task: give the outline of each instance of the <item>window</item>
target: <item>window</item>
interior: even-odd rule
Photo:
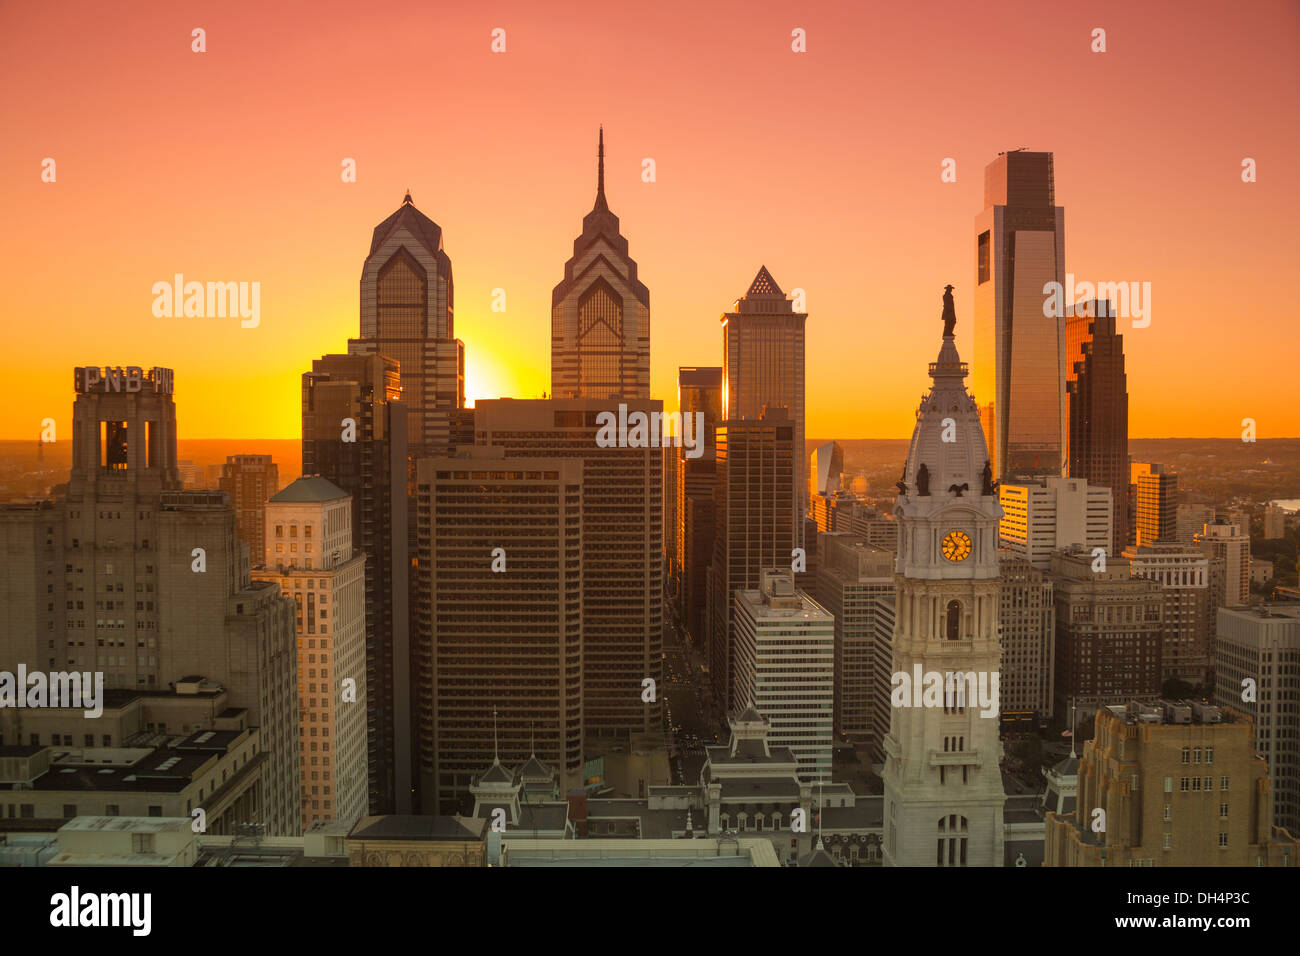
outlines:
[[[1213,762],[1213,755],[1214,751],[1213,747],[1205,747],[1205,763],[1209,764]]]
[[[1229,788],[1229,777],[1225,775],[1221,777],[1220,789],[1223,791],[1227,791]]]
[[[63,805],[63,815],[65,819],[70,819],[76,817],[77,813],[77,809],[76,805]]]
[[[967,862],[968,821],[965,817],[953,814],[940,819],[938,823],[937,855],[936,866],[965,866]]]
[[[1219,812],[1220,818],[1228,818],[1228,803],[1221,803],[1219,807]]]
[[[1191,748],[1186,746],[1182,748],[1181,755],[1181,761],[1184,765],[1190,763],[1190,756]]]
[[[946,638],[949,640],[956,640],[960,638],[961,611],[962,607],[959,601],[953,600],[948,603],[946,617]]]
[[[1173,788],[1172,787],[1172,777],[1168,776],[1164,778],[1164,793],[1171,793]]]
[[[1220,832],[1218,835],[1218,846],[1221,848],[1228,848],[1228,833],[1224,832]]]
[[[1172,835],[1167,833],[1163,835],[1163,849],[1167,850],[1171,849],[1172,839]]]
[[[991,278],[990,260],[991,238],[990,231],[986,230],[978,236],[977,246],[978,252],[977,256],[978,268],[978,284],[982,284]]]
[[[1171,821],[1171,805],[1165,804],[1163,807],[1163,821]]]
[[[1183,776],[1180,780],[1180,792],[1189,792],[1189,778]]]
[[[106,805],[105,814],[107,816],[120,816],[120,805],[111,805]]]
[[[154,834],[148,833],[132,833],[132,847],[133,853],[140,854],[150,854],[154,853]]]

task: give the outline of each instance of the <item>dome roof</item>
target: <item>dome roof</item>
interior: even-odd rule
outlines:
[[[928,368],[933,384],[929,392],[921,399],[903,478],[908,498],[928,495],[938,497],[979,496],[984,493],[986,467],[990,459],[975,400],[968,392],[964,380],[969,373],[968,366],[961,361],[952,336],[945,336],[936,361]]]

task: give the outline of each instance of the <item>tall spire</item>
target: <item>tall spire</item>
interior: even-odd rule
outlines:
[[[594,209],[602,211],[608,211],[608,207],[605,195],[604,184],[604,157],[603,134],[603,125],[600,126],[598,141],[598,187],[596,200]]]

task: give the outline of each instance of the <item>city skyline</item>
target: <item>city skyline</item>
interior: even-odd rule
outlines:
[[[1299,134],[1292,124],[1255,124],[1253,116],[1295,114],[1294,86],[1270,82],[1296,50],[1259,42],[1262,36],[1294,37],[1295,10],[1278,3],[1227,31],[1193,14],[1188,28],[1213,37],[1223,71],[1182,76],[1177,91],[1156,79],[1185,62],[1185,34],[1170,35],[1160,12],[1104,5],[1091,13],[1111,39],[1104,55],[1088,49],[1092,20],[1029,8],[998,37],[973,44],[978,13],[954,5],[922,24],[935,41],[902,54],[881,42],[874,66],[845,55],[854,41],[922,26],[903,12],[864,13],[763,11],[748,20],[695,11],[699,39],[681,38],[671,7],[640,24],[631,51],[637,64],[666,43],[722,41],[704,66],[683,59],[672,73],[619,70],[557,114],[540,106],[613,54],[583,42],[584,56],[539,79],[538,69],[577,43],[576,21],[500,12],[508,49],[490,53],[492,21],[454,10],[442,25],[448,73],[463,72],[450,113],[437,125],[406,120],[423,95],[391,45],[365,44],[366,30],[392,32],[384,17],[360,26],[356,67],[383,58],[386,107],[370,106],[378,87],[334,75],[321,51],[335,32],[287,45],[272,37],[276,14],[213,13],[203,58],[189,50],[190,22],[161,9],[134,11],[113,24],[86,19],[103,41],[91,46],[71,27],[82,68],[121,75],[124,128],[154,128],[188,96],[204,103],[206,123],[231,135],[171,136],[166,161],[104,120],[105,103],[57,69],[56,43],[18,10],[0,15],[35,36],[6,54],[13,76],[6,96],[13,148],[0,157],[14,222],[0,249],[12,269],[10,309],[42,320],[17,323],[1,370],[28,383],[0,438],[34,440],[45,417],[66,422],[65,371],[94,355],[174,368],[186,387],[181,438],[294,438],[303,355],[324,354],[357,334],[356,292],[364,238],[406,195],[441,227],[460,287],[456,333],[465,343],[466,402],[493,397],[535,398],[550,390],[546,301],[594,189],[596,129],[606,127],[606,190],[654,300],[649,393],[671,405],[677,366],[721,362],[716,320],[761,263],[808,298],[808,436],[904,438],[919,380],[912,363],[875,363],[866,381],[838,358],[849,351],[924,356],[927,334],[913,317],[929,312],[936,283],[958,289],[957,344],[973,357],[975,271],[970,225],[982,208],[983,167],[1018,146],[1054,152],[1057,201],[1070,210],[1064,262],[1078,282],[1152,282],[1151,326],[1123,322],[1133,436],[1235,436],[1251,417],[1261,438],[1300,434],[1300,411],[1287,399],[1286,350],[1265,347],[1288,333],[1285,297],[1266,292],[1295,258],[1296,240],[1284,226],[1300,208],[1290,182]],[[260,283],[261,320],[255,329],[225,318],[155,318],[151,288],[180,272],[187,280]],[[1029,50],[1027,66],[1069,75],[1070,110],[1053,109],[1053,92],[994,76],[982,90],[994,108],[965,111],[961,75],[1001,49]],[[786,132],[752,161],[735,145],[760,101]],[[272,128],[244,124],[240,110],[247,97],[295,99],[297,114]],[[1231,397],[1181,384],[1206,354],[1235,384]],[[1080,121],[1126,131],[1121,151],[1077,143]],[[303,145],[304,127],[338,108],[348,117],[328,138]],[[84,265],[76,283],[58,281],[53,242]],[[257,56],[282,66],[274,90],[242,69]],[[122,59],[161,64],[175,79],[164,91]],[[175,46],[132,26],[145,15],[176,27]],[[908,97],[865,96],[891,78],[907,80]],[[807,30],[807,54],[791,52],[792,27]],[[1195,101],[1198,127],[1184,132],[1177,118]],[[1258,182],[1242,182],[1243,157],[1258,162]],[[41,182],[42,156],[57,161],[55,182]],[[356,160],[357,182],[341,181],[341,162]],[[944,159],[955,159],[956,182],[941,181]],[[655,160],[656,181],[642,182],[645,158]],[[544,147],[520,152],[518,138]]]

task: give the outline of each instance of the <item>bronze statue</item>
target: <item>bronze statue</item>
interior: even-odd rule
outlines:
[[[945,292],[943,298],[943,309],[942,318],[944,322],[944,338],[954,336],[954,329],[956,320],[954,299],[952,293],[954,287],[950,284],[945,287]]]
[[[929,496],[929,474],[927,466],[921,462],[916,475],[916,481],[918,496]]]
[[[948,490],[955,493],[955,497],[961,498],[963,492],[969,490],[969,487],[967,483],[963,483],[959,485],[955,484],[950,486]]]
[[[983,485],[982,496],[990,496],[994,494],[994,485],[992,475],[991,464],[987,459],[982,474]]]

